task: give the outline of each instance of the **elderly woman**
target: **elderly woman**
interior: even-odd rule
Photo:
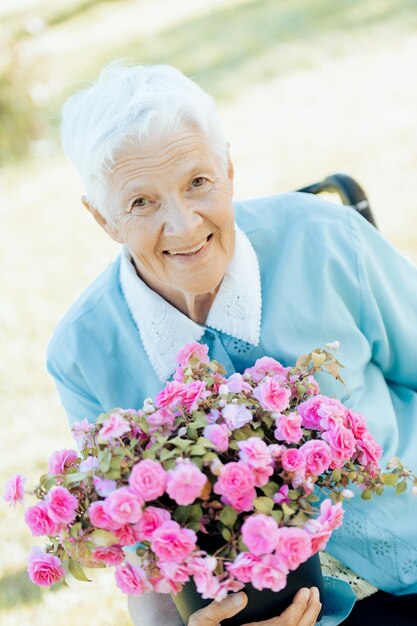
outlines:
[[[94,417],[114,407],[141,407],[146,397],[155,395],[174,371],[176,352],[187,342],[198,340],[208,345],[211,357],[223,363],[229,373],[240,372],[266,354],[290,365],[298,355],[337,338],[341,343],[350,395],[343,401],[366,414],[372,432],[385,450],[384,462],[397,452],[408,465],[416,469],[417,431],[417,271],[371,226],[350,208],[340,207],[303,194],[286,194],[232,204],[233,170],[226,141],[211,98],[176,69],[166,66],[132,67],[112,66],[103,72],[96,84],[71,97],[64,107],[62,131],[64,150],[80,171],[86,190],[83,204],[109,236],[122,245],[120,256],[89,286],[60,322],[48,347],[48,365],[70,422]],[[354,501],[346,506],[345,522],[329,543],[324,566],[347,584],[338,609],[329,587],[325,605],[336,612],[328,623],[337,624],[348,616],[352,587],[358,600],[345,624],[414,625],[417,593],[417,501],[387,493],[375,502]],[[149,595],[130,603],[135,624],[181,623],[170,598]],[[320,607],[317,590],[303,589],[286,612],[267,623],[271,626],[309,626],[315,623]],[[246,600],[242,592],[193,615],[189,624],[212,626],[240,611]],[[340,385],[322,380],[323,392],[340,397],[347,393]]]

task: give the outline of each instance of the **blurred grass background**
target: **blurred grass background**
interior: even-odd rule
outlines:
[[[235,194],[239,199],[294,189],[341,170],[354,176],[366,189],[381,231],[415,263],[417,259],[416,165],[417,159],[417,0],[292,0],[2,0],[0,7],[0,286],[0,341],[1,481],[21,470],[33,485],[52,450],[72,446],[64,415],[44,365],[45,346],[56,322],[79,293],[117,254],[117,248],[99,229],[80,205],[81,182],[61,155],[58,138],[59,110],[66,96],[95,77],[102,64],[121,57],[138,63],[163,62],[176,65],[216,97],[229,139],[236,173]],[[13,513],[0,503],[0,623],[4,626],[71,626],[76,620],[92,626],[129,625],[125,599],[115,588],[111,572],[90,572],[93,584],[71,582],[71,590],[39,591],[25,577],[26,557],[33,542],[23,522],[21,510]]]

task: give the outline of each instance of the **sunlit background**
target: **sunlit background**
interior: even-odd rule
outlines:
[[[139,63],[161,62],[173,64],[195,79],[216,98],[229,139],[236,173],[235,194],[239,199],[295,189],[339,171],[353,175],[366,190],[381,231],[412,260],[417,263],[417,4],[416,0],[107,0],[0,0],[0,286],[0,348],[1,482],[17,470],[29,476],[30,484],[45,470],[48,456],[55,449],[72,446],[63,411],[44,367],[45,346],[56,322],[79,293],[117,254],[117,249],[83,209],[79,200],[83,188],[76,174],[60,153],[58,133],[60,107],[68,95],[92,79],[105,62],[121,58]],[[129,625],[124,597],[116,590],[110,571],[90,572],[94,582],[88,584],[69,580],[70,588],[41,592],[26,579],[26,556],[34,542],[23,522],[22,509],[13,511],[0,504],[0,621],[2,625],[67,626],[79,623],[91,626]]]

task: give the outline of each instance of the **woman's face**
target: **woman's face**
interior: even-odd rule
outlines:
[[[126,244],[134,260],[139,275],[150,287],[168,299],[178,291],[190,296],[205,294],[214,290],[218,287],[232,258],[234,250],[234,214],[232,204],[232,166],[227,170],[220,156],[216,153],[205,135],[196,128],[187,127],[163,139],[149,141],[144,145],[133,141],[120,152],[110,175],[109,205],[113,224],[113,237]]]

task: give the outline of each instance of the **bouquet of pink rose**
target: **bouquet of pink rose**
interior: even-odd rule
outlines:
[[[313,373],[325,370],[340,380],[340,364],[331,350],[338,348],[336,342],[299,358],[295,367],[284,367],[273,358],[263,357],[243,373],[226,378],[222,365],[209,360],[207,347],[196,343],[185,346],[178,355],[178,371],[154,400],[147,398],[141,410],[119,409],[100,415],[95,425],[85,419],[72,427],[80,452],[63,450],[52,453],[48,469],[33,492],[39,501],[28,508],[24,517],[33,535],[49,537],[45,552],[36,547],[30,556],[28,571],[32,581],[41,586],[63,581],[67,570],[80,580],[88,580],[81,567],[115,566],[116,583],[125,594],[141,594],[151,590],[176,594],[192,579],[201,597],[220,600],[231,590],[240,590],[247,582],[257,589],[280,590],[286,586],[287,575],[325,546],[333,531],[342,524],[344,498],[354,497],[348,485],[356,483],[364,500],[383,492],[385,485],[396,486],[397,493],[405,491],[410,480],[417,491],[417,478],[394,457],[386,474],[378,466],[382,450],[366,427],[364,417],[321,393]],[[6,484],[6,499],[13,503],[23,499],[23,477],[19,475]],[[135,565],[126,559],[125,546],[134,546],[141,565]],[[319,499],[315,487],[332,498]]]

